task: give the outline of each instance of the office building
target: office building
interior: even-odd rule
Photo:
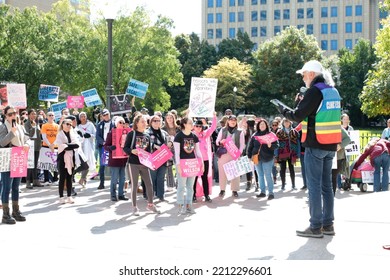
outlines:
[[[257,46],[266,40],[276,35],[288,26],[295,26],[300,29],[304,29],[306,34],[313,34],[326,55],[334,54],[340,49],[344,47],[352,49],[359,38],[364,38],[374,42],[376,37],[376,32],[380,27],[380,20],[388,15],[379,9],[379,0],[253,0],[202,0],[202,39],[206,40],[213,45],[218,45],[224,38],[236,38],[237,31],[247,32],[250,38]]]
[[[0,4],[6,4],[20,9],[24,9],[27,7],[31,7],[36,6],[38,10],[45,12],[47,12],[51,10],[53,4],[59,1],[57,0],[0,0]],[[79,0],[70,0],[71,4],[77,6],[81,5],[85,1]]]

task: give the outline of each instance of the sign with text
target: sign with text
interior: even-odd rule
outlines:
[[[217,90],[218,80],[211,78],[200,78],[192,77],[191,84],[190,94],[189,109],[189,117],[213,117],[215,109],[216,94]]]
[[[224,147],[226,148],[228,152],[232,157],[235,161],[236,160],[240,157],[241,153],[240,151],[235,144],[231,137],[227,137],[224,143]]]
[[[22,148],[24,147],[12,147],[11,153],[10,172],[10,177],[13,178],[17,178],[26,177],[27,175],[27,160],[28,152],[27,152]]]
[[[6,172],[10,171],[11,152],[11,148],[1,148],[0,151],[0,172]]]
[[[83,108],[84,106],[84,96],[68,96],[67,99],[67,108]]]
[[[170,159],[171,159],[173,155],[169,148],[168,148],[165,144],[160,147],[160,149],[152,153],[149,153],[141,149],[137,148],[138,152],[139,159],[141,163],[142,164],[148,167],[152,170],[156,170],[157,169],[164,164]]]
[[[102,105],[102,102],[100,98],[96,89],[94,88],[92,89],[91,89],[81,92],[81,94],[84,98],[84,101],[87,107],[90,107]]]
[[[181,175],[182,177],[186,177],[201,176],[202,174],[202,159],[198,158],[193,158],[195,159],[180,159],[180,163]]]
[[[52,104],[51,107],[53,112],[55,116],[55,120],[58,121],[61,117],[61,111],[66,108],[67,108],[67,102],[59,102],[61,103]]]
[[[35,157],[34,152],[34,141],[32,140],[28,140],[26,143],[30,146],[28,153],[27,168],[30,169],[34,169],[34,161]]]
[[[345,148],[345,152],[347,156],[352,155],[360,155],[360,143],[359,130],[355,130],[351,131],[348,131],[351,141]]]
[[[5,108],[8,104],[7,88],[6,84],[0,84],[0,107],[1,109]]]
[[[128,156],[123,150],[125,143],[127,135],[131,130],[130,128],[113,128],[112,131],[112,145],[116,145],[116,149],[112,151],[112,157],[115,158],[128,158]]]
[[[230,161],[223,165],[224,170],[226,174],[228,180],[231,180],[247,173],[252,172],[252,166],[247,156],[243,156],[245,157],[242,157],[237,160]]]
[[[136,79],[130,79],[128,86],[125,93],[139,98],[144,99],[147,91],[148,89],[149,84],[135,80]]]
[[[57,166],[57,161],[58,151],[56,150],[55,149],[53,153],[49,148],[43,147],[42,147],[40,151],[39,157],[38,160],[37,169],[53,171],[58,171]]]
[[[254,137],[259,143],[264,144],[272,143],[273,142],[278,141],[278,137],[274,133],[270,132],[270,133],[264,135],[258,136],[254,136]]]
[[[123,95],[114,95],[110,96],[110,111],[112,115],[116,115],[125,113],[130,112],[132,111],[131,100],[131,96],[127,94]]]
[[[48,85],[41,84],[39,89],[38,98],[39,100],[43,101],[58,102],[58,99],[60,91],[60,87],[56,86]]]
[[[24,84],[7,84],[8,105],[11,105],[19,109],[23,109],[27,107],[26,90],[26,85]]]

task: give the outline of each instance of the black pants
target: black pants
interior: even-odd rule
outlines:
[[[207,160],[208,161],[204,161],[204,171],[201,177],[202,181],[203,190],[205,198],[207,196],[209,196],[209,183],[208,179],[209,167],[209,161]],[[198,176],[195,177],[194,186],[194,198],[196,195],[196,188],[198,177]]]
[[[288,167],[289,169],[292,186],[293,187],[295,187],[295,174],[294,167],[291,161],[291,159],[287,159],[287,160],[280,161],[280,165],[281,169],[280,170],[280,174],[283,187],[284,186],[286,182],[286,168],[288,162]]]
[[[63,198],[63,194],[65,186],[66,186],[67,196],[70,197],[72,192],[72,186],[73,168],[72,170],[72,174],[69,174],[67,169],[65,167],[65,162],[62,160],[61,159],[58,163],[59,181],[59,196]]]
[[[28,181],[33,182],[33,181],[38,179],[38,175],[37,164],[39,157],[40,151],[34,151],[34,167],[33,169],[29,169],[27,170],[27,174],[26,181]]]

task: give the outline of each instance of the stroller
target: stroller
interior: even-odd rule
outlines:
[[[351,179],[351,183],[356,183],[359,188],[361,192],[366,192],[368,188],[368,184],[373,184],[373,180],[374,166],[373,168],[369,161],[365,161],[359,166],[357,170],[353,169],[356,162],[355,160],[351,166],[351,173],[350,177]]]

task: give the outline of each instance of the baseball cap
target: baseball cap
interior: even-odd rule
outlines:
[[[320,62],[319,62],[315,60],[311,60],[311,61],[306,62],[302,68],[302,69],[296,71],[297,74],[303,74],[303,72],[310,72],[321,73],[323,72],[323,68]]]
[[[108,109],[104,109],[102,112],[102,114],[103,116],[109,114],[109,110]]]

